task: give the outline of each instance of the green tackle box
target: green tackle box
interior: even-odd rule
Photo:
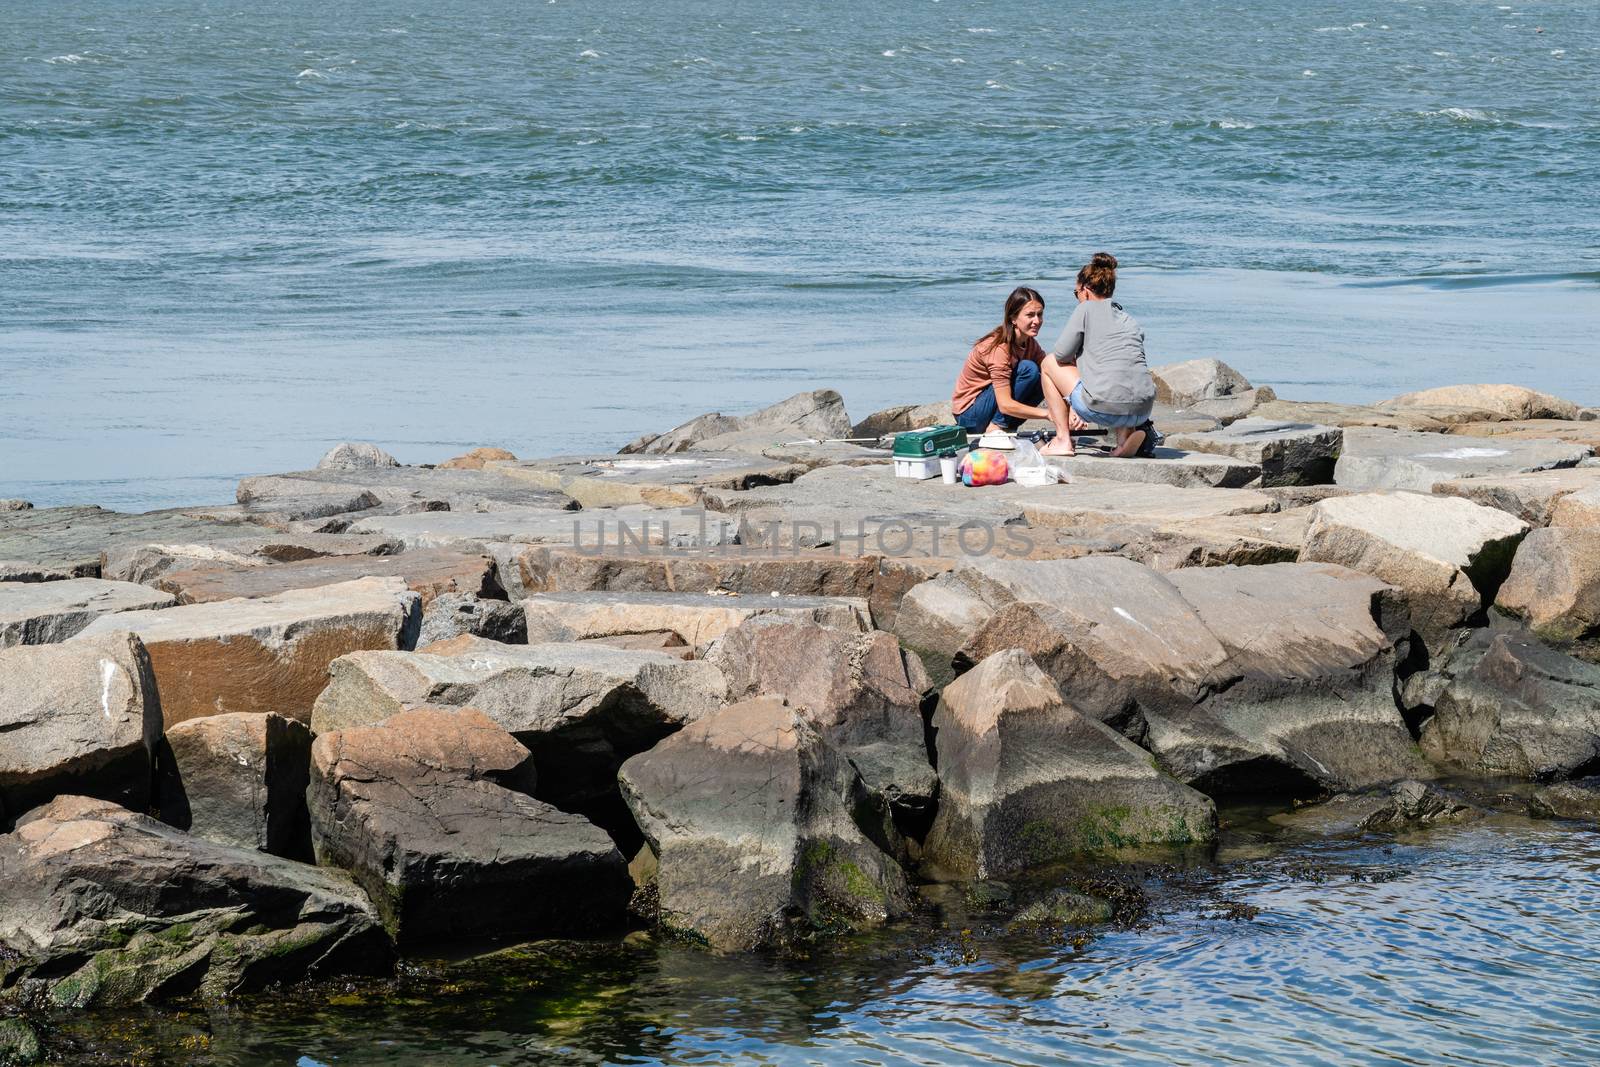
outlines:
[[[958,425],[944,425],[917,429],[895,434],[892,456],[898,459],[910,459],[937,458],[941,452],[948,450],[962,452],[967,449],[968,439],[966,430]]]

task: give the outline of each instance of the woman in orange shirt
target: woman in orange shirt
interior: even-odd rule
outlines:
[[[1040,364],[1046,355],[1037,340],[1044,318],[1044,299],[1032,288],[1018,287],[1006,298],[1003,322],[976,342],[963,365],[952,396],[952,409],[957,422],[970,433],[980,434],[991,431],[1013,432],[1027,419],[1049,419],[1041,378]]]

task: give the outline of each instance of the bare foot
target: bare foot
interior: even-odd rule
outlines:
[[[985,434],[992,433],[996,434],[1007,433],[1008,431],[996,424],[992,422],[986,427]]]
[[[1118,458],[1126,458],[1135,455],[1144,442],[1145,436],[1145,431],[1141,429],[1135,429],[1111,451],[1111,456]]]
[[[1040,454],[1046,456],[1057,456],[1070,457],[1076,454],[1074,444],[1070,435],[1059,435],[1039,448]]]

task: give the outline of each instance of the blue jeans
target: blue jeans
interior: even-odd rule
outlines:
[[[1014,432],[1027,419],[1003,414],[999,411],[992,383],[985,388],[964,411],[955,414],[956,422],[971,433],[983,433],[991,422],[1009,432]],[[1037,363],[1022,359],[1014,368],[1011,383],[1012,397],[1020,403],[1032,406],[1042,406],[1044,398],[1040,369]]]

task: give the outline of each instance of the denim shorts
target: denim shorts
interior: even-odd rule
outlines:
[[[1108,428],[1138,428],[1150,419],[1151,411],[1147,408],[1137,413],[1119,415],[1105,414],[1089,408],[1083,398],[1083,385],[1081,380],[1074,388],[1068,399],[1073,411],[1086,421]]]

